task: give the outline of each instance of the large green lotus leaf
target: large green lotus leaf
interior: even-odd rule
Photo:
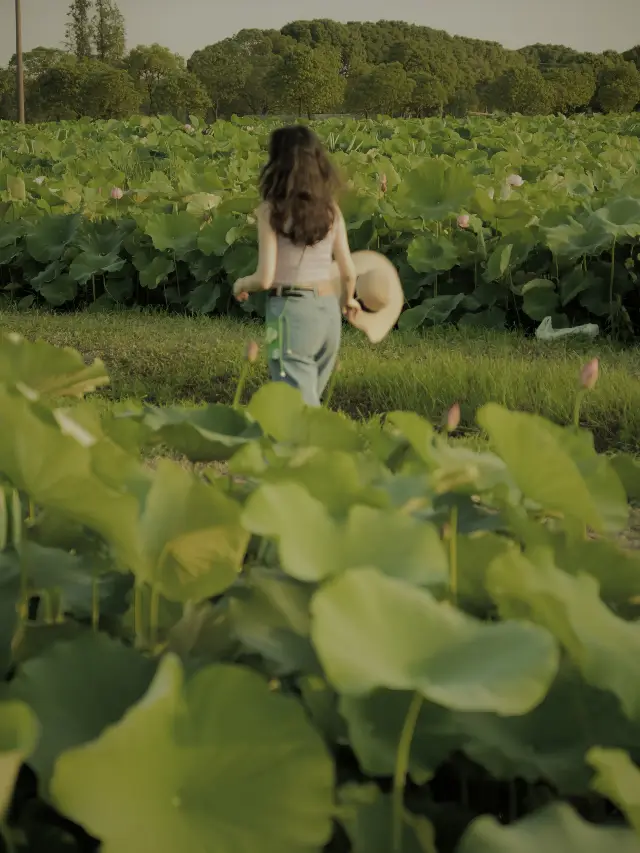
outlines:
[[[602,280],[591,271],[585,272],[581,266],[574,268],[571,272],[561,279],[560,284],[560,296],[562,307],[567,305],[578,296],[585,292],[597,289],[602,286]]]
[[[332,832],[334,772],[330,758],[321,739],[309,723],[298,700],[273,693],[259,675],[237,666],[212,666],[198,672],[185,687],[179,661],[172,654],[163,660],[147,696],[98,740],[67,753],[59,758],[51,788],[57,808],[101,841],[102,853],[138,853],[142,849],[152,849],[157,853],[174,853],[178,850],[215,850],[222,853],[259,850],[263,853],[315,853],[328,842]]]
[[[522,622],[484,623],[466,615],[445,602],[438,602],[427,591],[387,576],[374,569],[351,569],[327,583],[316,594],[312,602],[312,640],[330,681],[342,694],[359,696],[381,687],[399,690],[415,690],[431,701],[452,709],[494,711],[506,715],[525,714],[541,702],[556,674],[559,657],[556,643],[546,630]]]
[[[47,787],[51,778],[56,760],[65,751],[98,738],[105,728],[118,722],[128,709],[145,695],[157,667],[153,660],[103,633],[86,632],[70,642],[59,642],[46,648],[39,656],[30,659],[21,665],[9,688],[9,695],[28,704],[35,712],[42,726],[41,736],[30,760],[42,783]]]
[[[637,833],[640,833],[640,769],[633,762],[627,753],[621,750],[612,750],[594,747],[587,753],[587,761],[595,769],[596,774],[592,784],[593,789],[614,803],[625,815]]]
[[[347,724],[350,744],[356,755],[361,769],[366,775],[376,777],[392,777],[395,771],[399,742],[414,693],[395,690],[378,690],[364,697],[340,696],[339,709]],[[455,717],[448,709],[425,700],[421,707],[411,745],[409,760],[409,772],[414,780],[423,783],[432,777],[440,765],[452,754],[462,748],[463,736],[456,730]]]
[[[21,596],[21,581],[19,564],[14,561],[3,560],[0,564],[0,683],[3,681],[11,666],[13,657],[12,652],[12,643],[19,623],[18,612],[18,606]],[[3,491],[2,498],[3,509],[1,523],[6,528],[7,520],[4,495]]]
[[[596,826],[583,820],[571,807],[563,803],[556,803],[512,825],[503,826],[493,817],[483,816],[473,822],[457,848],[455,853],[539,853],[544,850],[550,853],[627,853],[640,853],[640,839],[631,831],[625,828]]]
[[[587,255],[597,255],[611,243],[611,237],[601,223],[592,219],[587,226],[571,217],[567,223],[548,228],[542,229],[546,244],[553,254],[573,260],[577,260]]]
[[[404,438],[422,462],[431,465],[433,460],[433,445],[435,433],[431,424],[415,412],[392,412],[387,415],[386,422],[391,429]]]
[[[80,397],[108,383],[109,379],[103,363],[97,358],[90,366],[86,364],[80,353],[72,349],[55,347],[41,340],[34,342],[28,341],[18,334],[12,333],[0,340],[0,382],[15,385],[19,383],[37,394],[51,398],[67,396]]]
[[[195,288],[190,294],[187,306],[188,310],[198,314],[208,314],[214,312],[222,294],[221,288],[219,284],[213,285],[210,281],[206,281]]]
[[[447,555],[437,529],[431,524],[419,521],[404,512],[363,506],[354,506],[350,512],[344,533],[339,562],[346,568],[365,566],[375,567],[391,577],[398,577],[415,584],[429,586],[446,584],[449,572]]]
[[[618,701],[612,694],[589,687],[575,668],[567,664],[563,667],[543,702],[527,715],[506,717],[493,713],[451,712],[426,701],[421,708],[411,748],[410,770],[415,779],[432,775],[452,753],[463,752],[498,780],[521,778],[533,785],[543,781],[566,795],[585,795],[589,789],[592,771],[585,761],[585,755],[593,743],[625,748],[640,756],[640,729],[624,716]],[[393,776],[398,745],[412,695],[404,691],[377,691],[366,697],[341,697],[340,710],[348,724],[350,742],[365,773],[375,776]]]
[[[628,515],[626,496],[621,483],[606,459],[594,451],[592,435],[561,428],[536,415],[510,411],[496,404],[487,404],[478,413],[478,422],[486,431],[494,448],[506,463],[516,484],[527,497],[539,504],[545,510],[553,512],[587,525],[597,531],[619,532],[626,526]]]
[[[350,838],[352,853],[388,853],[394,849],[394,812],[392,796],[382,794],[379,788],[373,784],[363,785],[347,784],[339,790],[340,820]],[[395,848],[398,853],[436,853],[434,829],[427,819],[403,809],[402,822],[401,847]]]
[[[356,451],[362,449],[363,442],[355,424],[340,413],[331,411],[325,408],[312,408],[305,405],[299,391],[284,383],[271,383],[259,389],[252,399],[247,410],[250,416],[259,423],[264,433],[282,443],[340,451]]]
[[[371,463],[370,458],[343,451],[334,451],[314,448],[309,451],[303,448],[289,459],[280,457],[270,456],[268,464],[262,451],[256,442],[248,446],[259,455],[251,452],[252,460],[247,457],[243,458],[243,451],[239,451],[229,463],[229,472],[243,476],[256,476],[268,483],[294,482],[304,487],[310,495],[320,501],[328,512],[335,518],[345,518],[350,508],[356,503],[374,506],[386,506],[389,502],[385,492],[371,485],[381,475],[381,466]]]
[[[22,763],[29,757],[37,742],[39,731],[38,722],[32,710],[24,703],[17,701],[1,701],[0,706],[0,820],[4,818],[10,804],[15,783]]]
[[[72,279],[69,275],[61,275],[53,281],[43,284],[40,289],[40,295],[45,299],[47,303],[53,307],[60,307],[68,302],[72,301],[76,298],[78,290],[77,282]]]
[[[221,593],[235,581],[241,569],[250,535],[241,527],[241,507],[219,490],[203,481],[179,465],[168,460],[161,460],[157,467],[153,483],[149,491],[140,523],[140,532],[145,561],[144,569],[138,573],[139,580],[148,582],[172,602],[199,601]]]
[[[610,464],[616,472],[621,481],[630,501],[640,501],[640,463],[636,457],[630,454],[620,453],[610,456]]]
[[[622,547],[618,542],[607,539],[581,539],[559,535],[552,539],[555,561],[558,567],[573,575],[584,573],[594,577],[598,583],[601,597],[606,601],[616,605],[621,605],[640,596],[640,552]]]
[[[634,238],[640,236],[640,201],[636,198],[617,198],[593,214],[593,219],[603,226],[608,233],[617,238]]]
[[[9,200],[14,201],[25,202],[27,198],[26,186],[23,178],[16,176],[7,175],[6,178],[7,191],[9,196]]]
[[[108,254],[102,255],[90,252],[81,252],[74,260],[69,269],[69,275],[73,280],[83,284],[96,275],[120,271],[123,267],[125,263],[124,258],[119,257],[115,252]]]
[[[201,229],[198,236],[197,245],[198,249],[205,255],[215,255],[221,257],[228,251],[230,244],[227,238],[232,229],[238,226],[241,222],[240,217],[231,213],[223,213],[218,211],[214,218]]]
[[[292,577],[302,581],[319,581],[340,570],[342,566],[341,551],[342,538],[338,527],[332,520],[325,507],[301,486],[294,482],[285,482],[277,484],[263,484],[248,499],[242,515],[242,524],[251,533],[276,540],[283,569]]]
[[[484,274],[485,281],[490,282],[501,280],[511,266],[511,259],[513,251],[513,243],[506,243],[495,248],[488,260]]]
[[[441,295],[425,299],[420,305],[405,311],[401,314],[398,324],[400,330],[405,331],[417,328],[427,321],[437,325],[445,322],[465,298],[463,293],[448,295]]]
[[[0,250],[16,244],[19,239],[23,237],[27,229],[26,223],[22,220],[19,220],[15,222],[4,222],[0,223]]]
[[[640,687],[634,675],[640,650],[640,624],[619,619],[600,599],[597,581],[587,574],[573,577],[558,569],[548,561],[534,564],[521,554],[510,553],[496,559],[487,574],[487,588],[505,618],[524,618],[543,626],[557,638],[589,684],[604,690],[609,690],[618,697],[626,714],[633,720],[640,720]]]
[[[145,229],[146,233],[151,239],[157,251],[171,251],[178,255],[183,255],[196,248],[200,224],[197,218],[183,211],[171,214],[155,214],[148,218]]]
[[[226,272],[232,281],[253,274],[256,270],[258,259],[258,253],[256,247],[243,243],[237,243],[230,248],[224,255],[223,266]]]
[[[175,263],[172,259],[163,255],[158,255],[152,256],[145,251],[141,251],[134,257],[133,262],[139,272],[140,284],[150,290],[153,290],[168,279],[175,269]]]
[[[310,640],[310,624],[309,605],[314,588],[308,584],[300,583],[276,570],[254,567],[250,575],[235,586],[229,598],[229,617],[233,635],[247,651],[269,662],[272,676],[280,677],[294,673],[320,673],[320,667]]]
[[[139,506],[136,498],[104,483],[93,471],[92,451],[95,438],[77,425],[65,435],[54,422],[49,423],[39,417],[23,396],[9,393],[0,386],[0,428],[3,438],[0,448],[0,470],[16,488],[28,494],[33,501],[44,508],[56,510],[69,519],[77,522],[100,534],[115,550],[120,559],[129,567],[137,565],[139,557],[137,529]]]
[[[440,272],[451,270],[459,261],[458,250],[451,240],[445,236],[435,236],[428,231],[421,235],[414,238],[408,247],[407,256],[408,262],[415,271],[423,273]]]
[[[85,222],[83,227],[75,242],[83,252],[93,255],[107,255],[118,254],[128,233],[135,224],[129,220],[118,222],[108,219],[98,222]]]
[[[528,282],[523,286],[521,291],[523,298],[523,308],[528,317],[539,322],[548,316],[552,316],[559,309],[559,299],[554,282],[548,279],[535,279]]]
[[[26,239],[27,250],[33,259],[41,263],[47,264],[62,257],[65,250],[76,234],[82,219],[80,213],[66,216],[51,215],[40,218],[33,226]]]
[[[449,166],[443,160],[429,159],[405,176],[403,184],[397,194],[396,201],[397,208],[401,215],[419,215],[425,220],[439,221],[453,215],[458,215],[472,195],[475,189],[473,176],[465,167]]]
[[[203,408],[181,407],[158,408],[150,407],[145,410],[144,424],[151,429],[157,441],[184,455],[192,462],[203,462],[226,461],[243,445],[260,437],[262,433],[258,424],[244,413],[220,404],[211,404]]]

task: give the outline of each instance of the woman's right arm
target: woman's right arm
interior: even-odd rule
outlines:
[[[355,267],[349,246],[347,228],[342,212],[336,206],[336,239],[334,245],[334,257],[340,274],[341,284],[341,301],[343,306],[347,306],[354,302],[357,276]]]

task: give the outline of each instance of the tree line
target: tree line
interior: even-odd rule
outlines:
[[[529,114],[590,112],[630,112],[640,107],[640,44],[626,52],[582,53],[564,46],[538,45],[510,51],[498,43],[449,35],[442,31],[402,22],[340,23],[329,20],[297,21],[279,30],[244,29],[234,36],[197,50],[187,60],[159,44],[141,45],[126,53],[125,22],[115,0],[73,0],[69,9],[65,50],[41,46],[24,54],[27,119],[36,122],[91,117],[99,119],[124,118],[136,113],[171,114],[182,120],[193,114],[208,118],[281,113],[309,116],[326,113],[374,114],[423,116],[494,111]],[[0,72],[0,118],[15,118],[15,57]]]

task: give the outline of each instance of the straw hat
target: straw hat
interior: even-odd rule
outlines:
[[[383,255],[373,251],[359,251],[351,253],[357,274],[356,289],[356,297],[363,306],[363,310],[358,315],[354,325],[364,333],[373,344],[383,340],[396,323],[404,306],[404,295],[400,279],[395,266]]]

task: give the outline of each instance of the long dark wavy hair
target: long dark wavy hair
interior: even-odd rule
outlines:
[[[261,173],[260,188],[263,200],[270,205],[271,224],[276,233],[286,237],[299,246],[313,246],[325,238],[333,225],[335,214],[335,198],[339,185],[338,177],[320,140],[309,128],[297,125],[276,130],[271,136],[268,162]]]

